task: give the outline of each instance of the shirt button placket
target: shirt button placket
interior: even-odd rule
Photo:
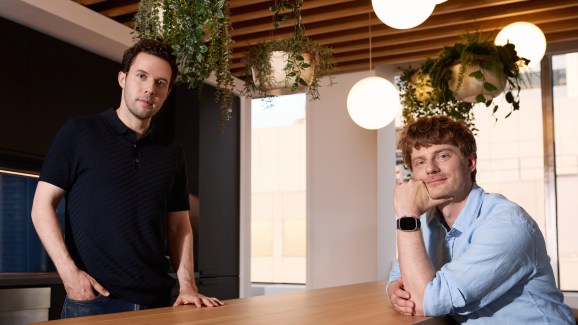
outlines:
[[[135,167],[138,167],[140,162],[140,156],[139,149],[136,143],[133,143],[133,154]]]

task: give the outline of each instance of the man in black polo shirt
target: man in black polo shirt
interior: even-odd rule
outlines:
[[[151,119],[161,108],[175,80],[177,68],[170,48],[157,41],[143,39],[125,52],[118,78],[122,93],[120,106],[97,115],[73,119],[66,123],[56,137],[43,165],[32,208],[32,220],[40,238],[57,269],[67,293],[62,314],[63,318],[168,306],[172,303],[170,293],[176,281],[169,275],[170,263],[176,271],[181,290],[174,305],[221,306],[222,301],[199,294],[194,281],[192,234],[188,213],[189,207],[184,155],[181,148],[157,134],[151,124]],[[64,240],[55,209],[62,197],[66,198],[65,235]],[[168,247],[170,262],[165,256]]]

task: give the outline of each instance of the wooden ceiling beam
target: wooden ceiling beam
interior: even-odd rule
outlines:
[[[364,70],[369,68],[369,32],[371,26],[372,65],[393,64],[420,60],[429,56],[435,56],[444,45],[452,44],[459,40],[458,35],[462,33],[479,31],[485,35],[495,33],[506,25],[516,21],[529,21],[539,26],[544,32],[549,44],[556,44],[576,42],[578,47],[578,0],[499,0],[447,1],[436,6],[432,16],[419,26],[408,30],[398,30],[385,25],[374,14],[369,0],[305,0],[302,10],[302,18],[308,36],[322,44],[333,49],[338,73]],[[273,0],[229,0],[229,5],[233,27],[233,73],[238,76],[244,74],[244,58],[249,45],[262,41],[284,37],[293,32],[291,21],[283,22],[279,28],[273,31],[272,14],[268,9]],[[138,0],[72,0],[132,28],[134,23],[133,17],[138,9]]]
[[[127,4],[122,6],[114,7],[100,11],[100,13],[110,18],[120,17],[121,16],[135,14],[138,10],[138,3],[134,3],[136,4]]]
[[[272,12],[268,10],[271,4],[270,0],[265,3],[260,10],[251,10],[255,7],[243,6],[238,6],[234,9],[247,8],[249,10],[243,10],[233,11],[231,19],[232,23],[236,24],[245,22],[249,22],[255,19],[268,18],[272,18]],[[304,4],[302,10],[303,15],[307,15],[307,10],[319,8],[325,8],[329,4],[327,0],[319,1],[311,1],[304,1]],[[351,0],[331,0],[330,2],[332,6],[334,6],[343,3],[351,3]]]

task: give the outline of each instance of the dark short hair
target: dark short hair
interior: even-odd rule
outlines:
[[[165,60],[170,64],[172,74],[169,86],[172,87],[177,77],[178,69],[175,56],[172,53],[171,47],[157,40],[151,39],[141,39],[131,47],[125,51],[122,60],[121,71],[127,74],[136,57],[140,53],[145,53],[153,55]]]
[[[398,142],[399,147],[402,151],[404,163],[412,170],[411,159],[411,154],[414,149],[418,150],[423,147],[429,147],[433,145],[448,144],[456,146],[464,157],[468,157],[473,154],[475,155],[477,151],[476,141],[472,132],[463,121],[450,118],[446,116],[439,115],[435,116],[421,117],[406,124],[400,134]],[[476,169],[472,173],[472,181],[475,181]]]

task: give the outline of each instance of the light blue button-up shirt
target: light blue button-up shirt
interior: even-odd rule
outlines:
[[[427,285],[424,295],[424,313],[428,316],[438,316],[451,314],[459,322],[473,324],[576,324],[573,315],[569,307],[563,304],[563,295],[556,286],[543,236],[536,223],[522,208],[498,194],[489,194],[475,184],[464,207],[449,233],[441,223],[439,213],[436,208],[421,216],[422,230],[427,253],[436,271],[434,279]],[[390,282],[400,277],[399,265],[396,260],[390,274]]]

